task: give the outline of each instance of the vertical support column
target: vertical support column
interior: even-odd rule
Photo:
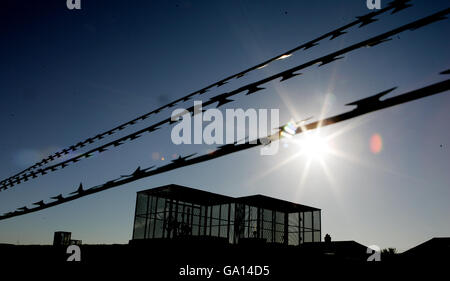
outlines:
[[[319,243],[321,240],[321,236],[322,238],[321,233],[322,233],[321,230],[321,210],[319,210],[319,236],[320,238]]]
[[[207,224],[207,212],[208,208],[207,206],[203,206],[205,207],[204,211],[205,209],[204,214],[204,226],[203,228],[204,230],[203,233],[204,231],[203,235],[206,236]]]
[[[134,239],[135,235],[136,221],[137,215],[137,211],[138,199],[139,193],[137,193],[136,196],[135,212],[134,223],[133,228],[132,239]]]
[[[169,225],[168,234],[168,238],[173,238],[171,237],[173,222],[173,215],[172,217],[173,210],[173,206],[172,208],[173,203],[173,199],[170,199],[169,204],[169,216],[168,214],[169,222],[167,222],[171,225]]]
[[[260,207],[258,207],[257,210],[257,237],[258,239],[261,238],[260,231],[261,233],[261,216]]]
[[[276,211],[272,210],[271,213],[272,211],[272,241],[270,242],[275,242],[276,240]]]
[[[212,232],[212,218],[213,210],[213,206],[210,206],[209,210],[210,208],[209,222],[210,220],[209,225],[209,231],[208,235],[211,236]]]
[[[227,228],[227,239],[229,243],[230,230],[230,226],[231,214],[231,203],[228,203],[228,213]]]
[[[298,244],[299,246],[302,242],[301,229],[301,220],[302,222],[300,212],[298,212],[298,220],[297,224],[298,230]]]
[[[151,197],[147,194],[144,195],[147,196],[146,205],[145,213],[145,217],[144,234],[144,239],[148,238],[147,235],[147,230],[149,214],[149,202]]]
[[[193,233],[193,224],[194,208],[194,203],[191,203],[190,219],[188,226],[189,226],[190,231],[189,235],[191,235],[192,237]]]
[[[165,238],[166,238],[167,234],[166,236],[166,229],[167,221],[166,223],[167,219],[165,219],[169,216],[166,215],[167,205],[167,203],[168,199],[164,198],[164,205],[163,220],[163,224],[162,237]]]
[[[302,212],[302,216],[303,214],[301,222],[302,231],[301,229],[302,233],[302,243],[304,243],[305,237],[305,229],[304,225],[305,217],[305,212]]]
[[[221,214],[222,204],[219,204],[219,215],[218,230],[218,237],[220,237],[221,231],[220,233],[221,229]]]
[[[251,238],[250,229],[251,212],[251,208],[250,205],[246,205],[245,209],[247,209],[248,206],[247,219],[247,237],[245,238]],[[244,236],[245,234],[245,229],[244,231]],[[245,219],[245,215],[244,213],[244,217]]]
[[[284,227],[283,244],[288,245],[288,214],[286,211],[284,214]]]
[[[175,209],[175,211],[173,221],[173,225],[172,229],[173,233],[172,232],[172,237],[176,237],[178,234],[178,228],[179,224],[178,219],[178,200],[174,200],[172,205]]]
[[[157,209],[159,197],[154,197],[156,198],[155,202],[154,211],[154,215],[155,213],[153,222],[152,237],[150,238],[154,238],[155,236],[156,220],[157,222],[156,216],[157,218]]]

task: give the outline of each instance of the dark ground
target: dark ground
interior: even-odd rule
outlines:
[[[352,241],[342,242],[335,242],[331,244],[319,243],[313,243],[299,247],[291,247],[276,245],[252,243],[241,245],[231,245],[217,241],[202,241],[190,240],[170,241],[159,240],[119,245],[81,245],[81,264],[106,265],[112,265],[109,270],[133,268],[133,272],[144,272],[149,276],[146,280],[243,280],[300,280],[296,277],[306,275],[329,276],[354,274],[359,271],[382,276],[386,271],[399,273],[418,269],[426,264],[437,265],[444,261],[447,265],[449,260],[445,255],[431,257],[407,257],[403,255],[397,255],[383,258],[378,262],[367,262],[367,248]],[[14,245],[0,244],[0,261],[2,265],[9,263],[34,263],[57,268],[65,263],[70,255],[66,253],[67,246],[33,245]],[[180,271],[187,266],[214,268],[211,278],[204,276],[180,276]],[[235,269],[234,275],[224,275],[224,269],[229,269],[231,274]],[[268,267],[269,275],[264,275],[264,266]],[[420,267],[412,266],[417,263]],[[244,265],[245,272],[241,271]]]

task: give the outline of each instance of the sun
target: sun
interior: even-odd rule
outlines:
[[[333,156],[342,156],[343,154],[335,149],[335,145],[333,145],[333,139],[345,131],[346,130],[342,130],[329,135],[324,134],[320,127],[315,130],[308,130],[304,124],[304,121],[298,122],[291,121],[281,128],[279,135],[279,140],[285,149],[287,149],[290,153],[269,169],[262,173],[252,180],[255,181],[264,177],[272,173],[286,165],[300,159],[303,167],[299,171],[299,186],[302,186],[308,175],[312,167],[318,165],[324,173],[328,181],[333,184],[334,178],[328,166],[328,163]],[[297,135],[297,128],[301,128],[302,132],[301,134]]]
[[[322,137],[316,132],[305,135],[303,139],[298,141],[298,145],[299,145],[302,152],[306,157],[312,160],[322,160],[330,150],[328,143],[326,138]]]
[[[286,124],[288,125],[283,126],[282,130],[280,134],[282,141],[292,144],[298,147],[298,152],[297,150],[296,156],[302,156],[307,158],[308,162],[312,160],[318,160],[322,161],[325,155],[331,152],[331,150],[328,144],[329,138],[322,137],[320,134],[320,129],[313,131],[307,131],[298,139],[293,137],[296,134],[297,126],[292,120]]]

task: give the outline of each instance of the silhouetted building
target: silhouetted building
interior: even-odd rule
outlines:
[[[448,253],[450,249],[450,237],[435,237],[404,252],[399,256],[404,260],[410,260],[433,261],[431,260],[440,261],[449,261]]]
[[[185,237],[200,237],[204,239],[214,239],[223,240],[232,244],[255,241],[292,245],[297,245],[307,242],[321,242],[321,209],[290,202],[261,195],[257,195],[235,198],[182,186],[172,184],[143,191],[137,193],[135,217],[133,235],[133,240],[144,239],[171,239]]]
[[[58,231],[54,233],[54,237],[53,244],[55,246],[65,246],[70,244],[71,238],[71,232]]]
[[[314,256],[319,257],[319,259],[337,260],[344,261],[366,261],[369,256],[367,252],[368,247],[354,241],[331,241],[331,236],[330,239],[324,242],[305,243],[301,245],[301,249],[304,255],[309,256]]]
[[[71,239],[69,243],[71,245],[78,245],[78,246],[82,245],[82,240],[73,240]]]
[[[53,245],[56,246],[61,246],[76,245],[80,245],[82,244],[82,240],[71,239],[71,232],[57,231],[54,233]]]

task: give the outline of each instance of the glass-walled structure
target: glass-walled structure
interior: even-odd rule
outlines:
[[[221,195],[177,185],[169,185],[143,191],[137,193],[137,200],[133,235],[133,239],[174,239],[178,237],[201,236],[226,240],[230,243],[238,243],[243,240],[259,239],[271,243],[277,243],[293,245],[298,245],[304,242],[319,242],[321,236],[320,209],[293,203],[260,195],[236,198]]]
[[[262,239],[269,243],[278,243],[292,245],[298,245],[305,242],[321,242],[321,210],[316,208],[311,207],[269,197],[260,195],[255,195],[246,197],[236,198],[236,214],[236,240],[252,238]]]
[[[135,221],[134,226],[133,239],[172,238],[190,236],[205,236],[218,237],[226,239],[232,238],[234,219],[234,212],[232,204],[233,198],[221,195],[176,185],[169,185],[137,193],[137,199]]]

